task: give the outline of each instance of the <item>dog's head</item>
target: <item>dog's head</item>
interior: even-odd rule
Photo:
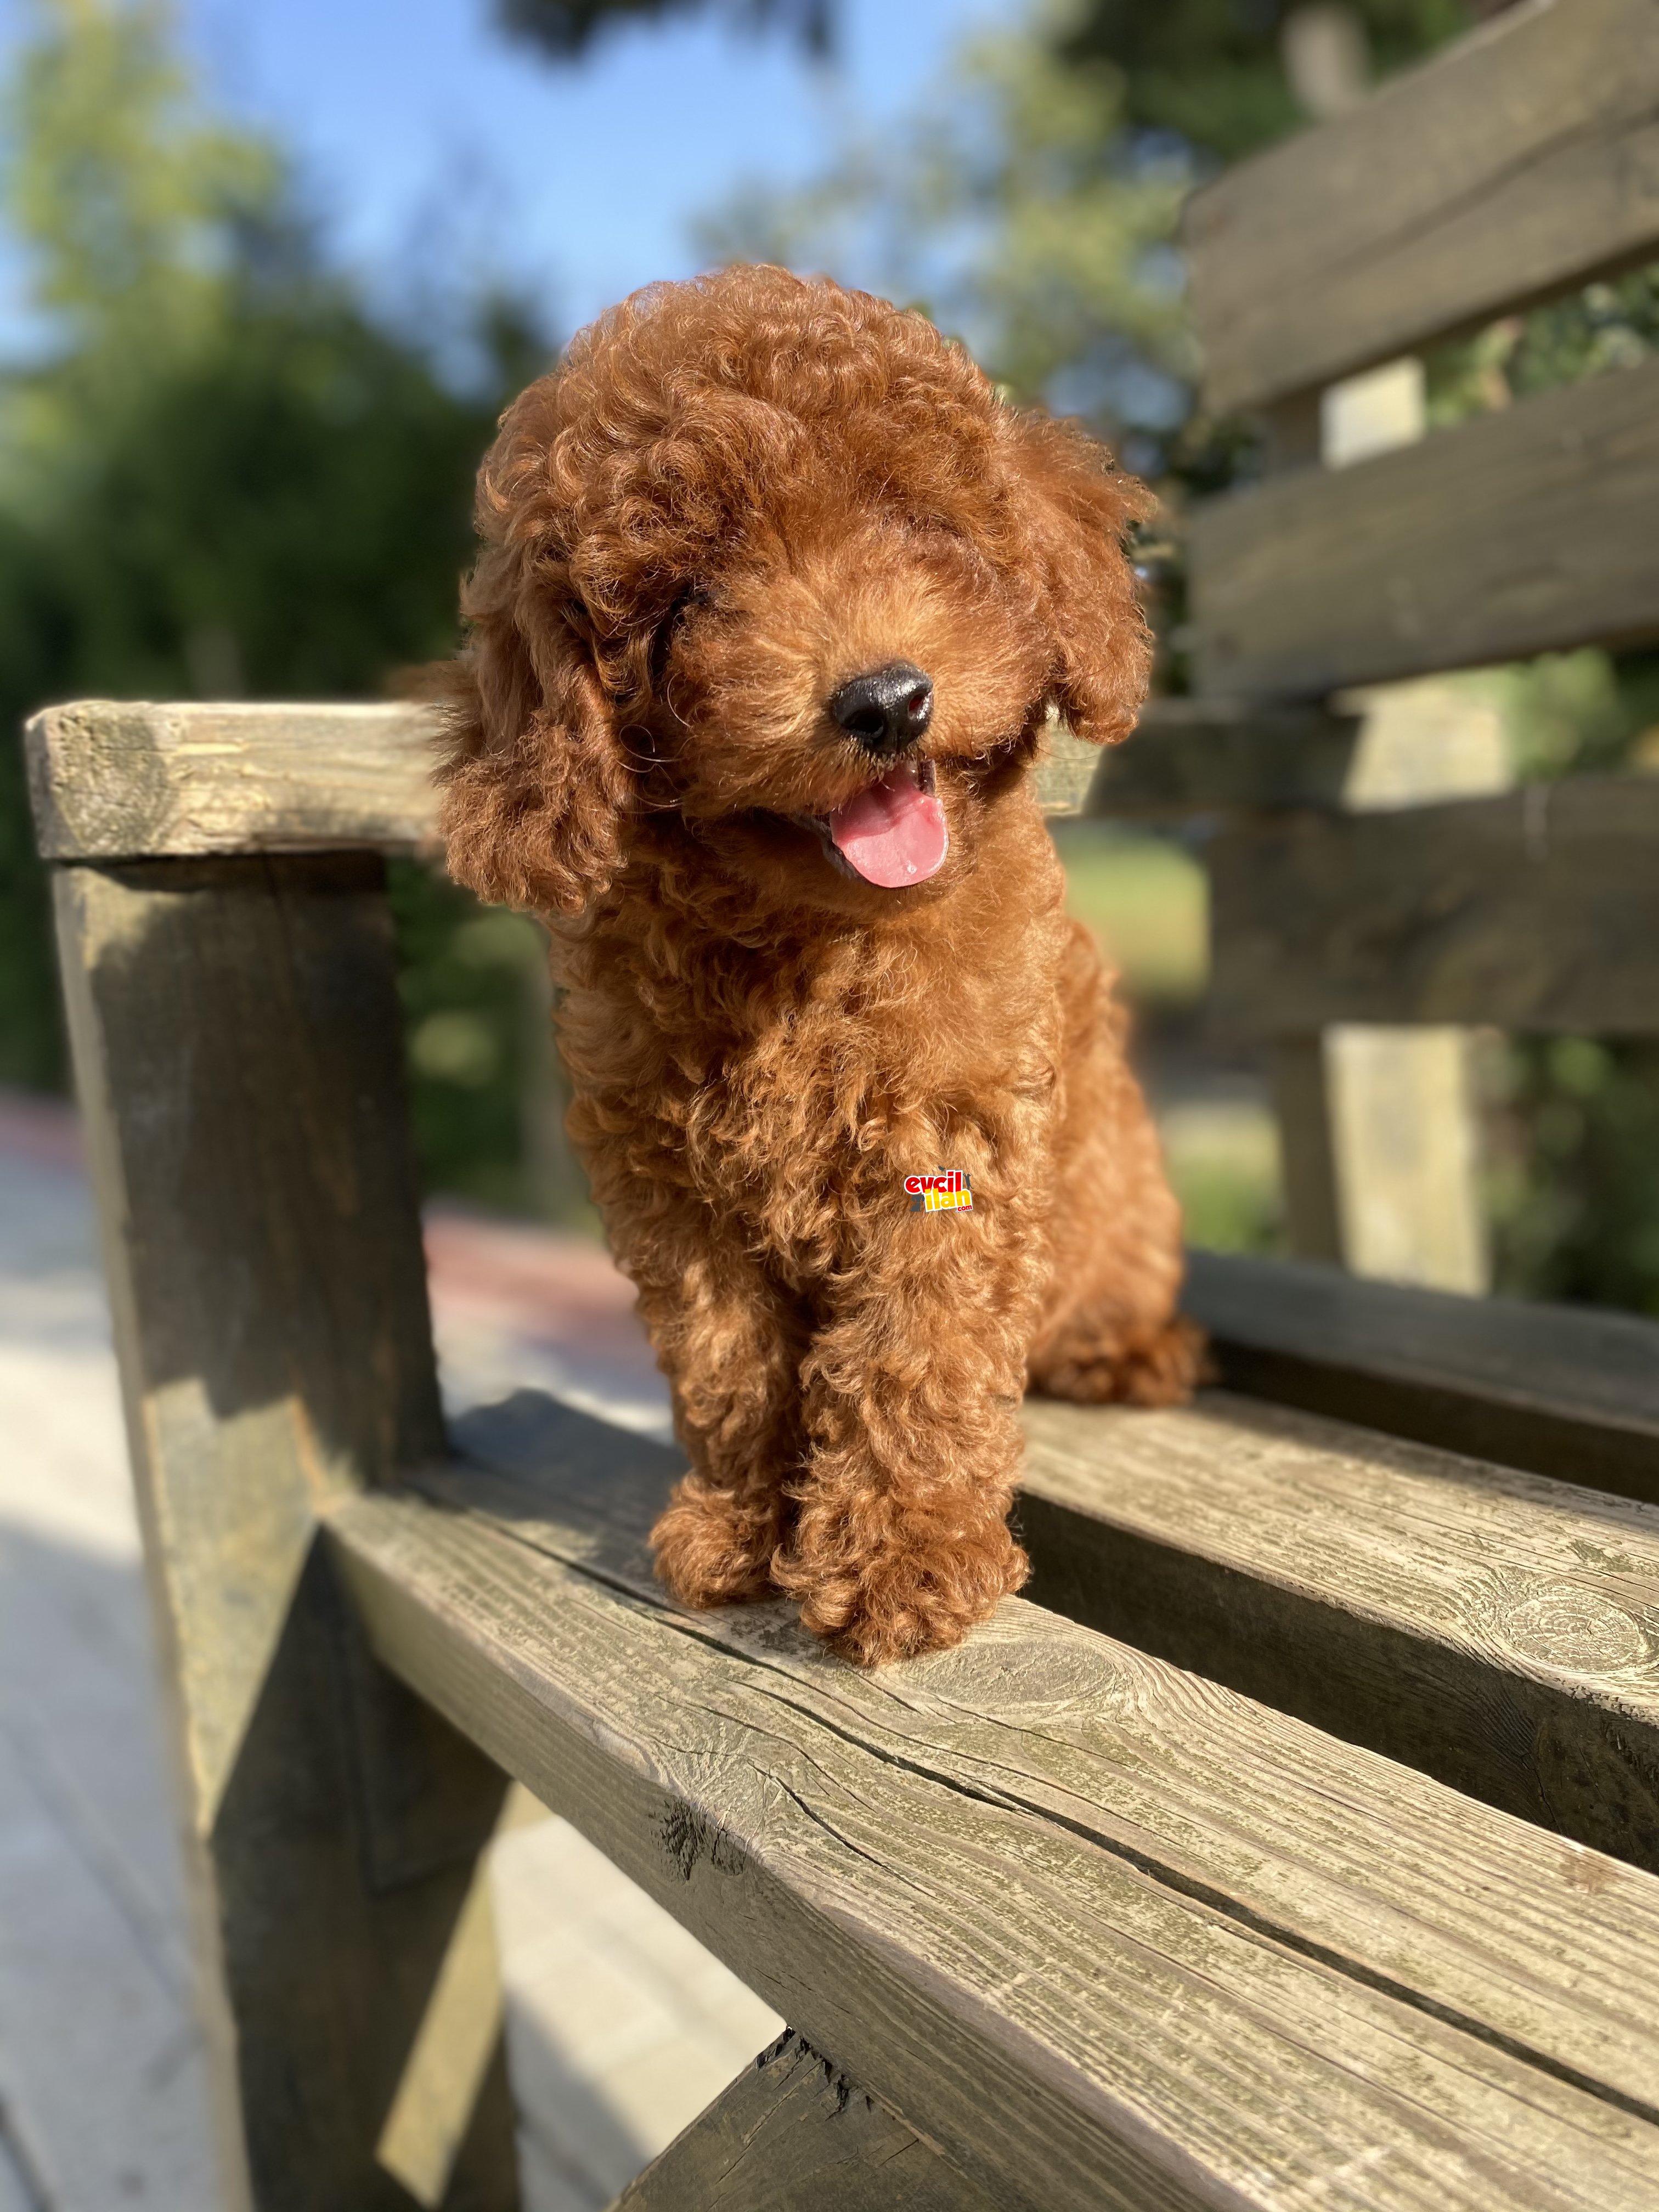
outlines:
[[[745,268],[638,295],[578,337],[561,366],[514,403],[481,472],[477,514],[483,549],[464,598],[470,643],[449,673],[457,702],[444,816],[452,872],[488,898],[575,914],[611,884],[636,840],[665,818],[769,899],[862,913],[946,888],[973,867],[988,811],[1018,784],[1052,706],[1080,737],[1107,742],[1128,731],[1145,690],[1149,643],[1121,540],[1147,496],[1076,429],[1007,406],[968,357],[917,314],[773,268]]]

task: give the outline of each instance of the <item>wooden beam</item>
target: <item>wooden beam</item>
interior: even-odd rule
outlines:
[[[400,705],[162,704],[89,701],[45,710],[26,725],[25,741],[40,850],[48,860],[100,860],[337,849],[435,849],[438,797],[431,781],[437,720],[430,710]]]
[[[1347,685],[1492,662],[1589,642],[1641,639],[1659,633],[1659,542],[1650,524],[1659,495],[1659,362],[1649,362],[1542,395],[1344,470],[1298,470],[1194,509],[1188,532],[1201,691],[1219,696],[1312,699]]]
[[[1659,1505],[1659,1324],[1619,1314],[1501,1299],[1476,1299],[1363,1280],[1331,1268],[1195,1251],[1189,1255],[1185,1307],[1207,1329],[1225,1386],[1461,1453]]]
[[[433,709],[398,704],[264,704],[83,701],[42,711],[25,726],[26,756],[40,850],[48,860],[113,860],[353,849],[437,851],[439,795],[431,781],[441,723]],[[1055,726],[1035,775],[1042,811],[1060,815],[1078,812],[1101,761],[1101,749]]]
[[[522,1396],[459,1433],[491,1468],[433,1473],[410,1492],[343,1499],[328,1517],[337,1559],[380,1656],[600,1847],[997,2204],[1035,2212],[1270,2204],[1340,2191],[1353,2206],[1649,2208],[1659,2199],[1653,2091],[1659,2047],[1659,1884],[1018,1600],[957,1651],[871,1677],[825,1656],[779,1605],[680,1616],[652,1583],[643,1534],[678,1465],[678,1455]]]
[[[1659,880],[1652,860],[1659,834],[1659,778],[1589,777],[1531,785],[1501,797],[1351,816],[1231,824],[1209,844],[1213,1000],[1218,1020],[1254,1035],[1297,1035],[1335,1023],[1490,1024],[1510,1030],[1643,1035],[1659,1030]]]
[[[1659,1871],[1659,1509],[1443,1455],[1286,1408],[1216,1394],[1193,1409],[1146,1416],[1029,1401],[1022,1510],[1038,1600],[1516,1814]]]
[[[1548,0],[1518,9],[1381,90],[1360,110],[1238,165],[1190,201],[1182,231],[1212,408],[1244,410],[1338,378],[1659,251],[1659,11],[1650,0]]]
[[[937,2153],[791,2029],[747,2069],[618,2198],[612,2212],[994,2212],[991,2199],[952,2172]]]
[[[145,1555],[173,1728],[227,2203],[262,2212],[407,2212],[415,2204],[500,2212],[516,2201],[510,2106],[466,1900],[506,1784],[498,1771],[371,1659],[345,1617],[316,1537],[321,1504],[443,1449],[402,1076],[392,933],[377,860],[157,863],[57,872],[58,935],[83,1124],[98,1204]],[[407,2065],[416,2059],[468,2100],[422,2144],[393,2128],[399,2166],[425,2179],[418,2198],[376,2160]],[[422,2024],[463,1981],[463,2047],[436,2051]]]
[[[1311,707],[1274,708],[1236,702],[1162,697],[1148,700],[1134,733],[1120,745],[1095,755],[1080,811],[1088,816],[1147,823],[1175,823],[1203,814],[1310,808],[1332,811],[1342,804],[1358,740],[1362,717]]]

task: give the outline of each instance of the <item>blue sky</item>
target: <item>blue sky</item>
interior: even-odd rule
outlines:
[[[974,27],[1021,15],[1025,0],[844,0],[839,64],[817,70],[781,35],[753,39],[711,20],[613,33],[582,65],[554,68],[492,29],[490,0],[177,0],[187,43],[217,104],[271,129],[295,154],[341,256],[368,272],[429,273],[437,285],[506,277],[530,289],[554,327],[568,331],[638,284],[696,268],[690,223],[750,178],[787,183],[811,174],[849,120],[894,125],[942,90],[951,53]],[[3,0],[0,21],[17,22],[17,0]]]

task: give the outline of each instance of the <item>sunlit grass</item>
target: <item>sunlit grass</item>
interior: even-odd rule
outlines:
[[[1109,825],[1080,822],[1059,824],[1054,838],[1066,870],[1069,911],[1094,931],[1121,976],[1130,1000],[1148,1004],[1191,1004],[1202,995],[1207,975],[1207,886],[1202,866],[1180,846],[1166,839],[1125,833]]]
[[[1121,975],[1124,996],[1153,1017],[1195,1006],[1207,986],[1207,882],[1200,865],[1180,844],[1102,823],[1068,822],[1056,825],[1055,841],[1067,873],[1067,910],[1091,928]],[[1165,1107],[1158,1117],[1170,1176],[1182,1205],[1188,1243],[1219,1250],[1258,1251],[1274,1249],[1279,1240],[1282,1205],[1277,1137],[1267,1104],[1246,1096],[1182,1099]]]
[[[1168,1108],[1158,1118],[1170,1179],[1182,1206],[1188,1243],[1221,1251],[1261,1252],[1280,1249],[1282,1204],[1278,1139],[1270,1112],[1263,1103],[1243,1100],[1181,1103]]]

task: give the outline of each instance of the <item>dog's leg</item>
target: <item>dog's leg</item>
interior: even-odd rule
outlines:
[[[1030,1567],[1006,1522],[1023,1449],[1017,1416],[1042,1262],[1028,1236],[995,1210],[872,1222],[839,1280],[802,1370],[809,1460],[796,1485],[796,1525],[773,1571],[778,1585],[800,1602],[803,1623],[856,1662],[869,1666],[952,1645],[1026,1578]]]
[[[808,1332],[796,1306],[737,1243],[711,1233],[708,1213],[699,1206],[695,1218],[653,1224],[649,1249],[630,1270],[639,1285],[641,1311],[673,1392],[676,1430],[693,1464],[651,1533],[659,1576],[680,1602],[700,1608],[777,1595],[769,1576],[771,1557],[786,1534],[790,1507],[784,1486],[803,1460],[799,1372]]]

